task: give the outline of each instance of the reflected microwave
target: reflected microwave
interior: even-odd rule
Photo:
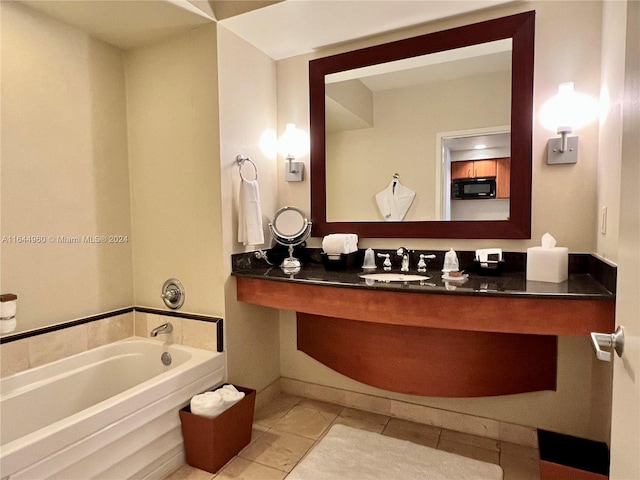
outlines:
[[[477,178],[464,178],[452,180],[451,191],[451,199],[481,199],[496,198],[496,177],[479,177]]]

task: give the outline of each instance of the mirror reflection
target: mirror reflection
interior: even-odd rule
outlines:
[[[509,200],[492,198],[488,201],[480,202],[481,197],[450,200],[451,165],[450,152],[465,147],[460,139],[469,138],[472,133],[501,130],[503,146],[510,147],[509,128],[511,117],[511,74],[512,40],[509,38],[325,75],[326,171],[326,208],[327,222],[359,222],[461,220],[503,220],[509,217]],[[495,157],[510,158],[508,151]],[[469,178],[478,177],[470,173]]]
[[[490,220],[508,220],[510,213],[510,136],[508,127],[504,127],[502,131],[492,133],[445,136],[441,139],[442,147],[441,152],[443,165],[441,215],[442,220],[465,221]]]

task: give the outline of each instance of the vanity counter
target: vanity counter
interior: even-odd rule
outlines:
[[[303,267],[298,274],[287,275],[278,267],[253,267],[234,271],[233,276],[240,277],[312,285],[387,291],[409,293],[456,295],[538,298],[547,298],[584,300],[588,299],[610,301],[615,299],[614,295],[588,273],[575,273],[570,275],[567,281],[558,284],[545,282],[526,281],[525,272],[506,272],[499,276],[483,276],[471,273],[465,282],[447,282],[443,280],[441,271],[431,270],[418,275],[426,275],[425,280],[405,282],[392,282],[368,281],[360,276],[367,273],[383,273],[382,269],[378,269],[373,272],[366,272],[361,269],[352,269],[341,271],[328,271],[321,265],[311,264]]]
[[[249,256],[234,259],[234,274],[237,282],[237,299],[242,302],[296,312],[298,349],[340,373],[367,384],[393,391],[418,395],[464,397],[499,395],[555,389],[557,370],[557,336],[588,336],[592,331],[607,332],[615,330],[615,295],[589,272],[573,272],[564,283],[527,282],[523,272],[509,271],[497,277],[480,276],[472,273],[464,284],[456,286],[442,280],[440,271],[429,270],[425,281],[388,283],[367,281],[359,276],[363,270],[328,271],[320,264],[310,262],[296,275],[287,275],[278,267],[259,266]]]
[[[444,282],[440,270],[428,269],[425,281],[393,282],[368,281],[361,277],[365,272],[359,268],[337,271],[327,271],[322,264],[311,261],[306,263],[297,274],[286,274],[279,267],[268,266],[247,256],[234,258],[233,274],[237,279],[237,298],[241,301],[286,310],[369,322],[462,330],[553,335],[588,335],[593,331],[614,331],[615,295],[588,270],[589,262],[588,256],[576,257],[571,262],[574,271],[564,283],[528,282],[523,271],[507,271],[498,276],[482,276],[471,272],[465,282]]]

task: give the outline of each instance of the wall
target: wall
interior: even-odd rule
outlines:
[[[181,281],[186,291],[183,311],[224,316],[222,240],[219,151],[216,46],[216,26],[210,23],[158,44],[129,51],[126,55],[127,110],[131,177],[133,256],[135,287],[134,303],[139,306],[166,308],[160,297],[162,284],[173,276]]]
[[[603,2],[602,58],[601,65],[601,99],[602,106],[600,118],[598,161],[598,212],[606,207],[606,231],[602,231],[602,221],[600,217],[597,232],[597,246],[596,251],[601,257],[617,263],[618,229],[620,210],[620,197],[619,193],[622,143],[622,107],[624,88],[624,61],[625,29],[619,27],[625,23],[626,13],[626,2]]]
[[[133,289],[131,245],[131,229],[125,100],[125,81],[122,52],[85,34],[32,11],[16,2],[2,2],[2,112],[2,154],[1,285],[2,293],[16,293],[18,297],[18,330],[25,330],[132,305]],[[89,243],[83,236],[118,236],[122,243]],[[14,236],[39,236],[42,243],[15,243]]]
[[[596,248],[597,204],[598,124],[590,125],[576,132],[580,137],[579,161],[576,165],[550,166],[546,164],[546,142],[555,133],[545,131],[538,121],[537,114],[545,100],[555,94],[559,82],[573,80],[577,90],[598,97],[600,86],[600,58],[602,4],[598,2],[524,2],[430,24],[423,27],[279,61],[278,66],[278,117],[298,116],[300,125],[308,125],[307,63],[309,59],[367,45],[534,9],[537,13],[536,22],[533,157],[532,239],[519,241],[496,240],[491,242],[474,240],[386,239],[361,239],[359,247],[392,248],[402,245],[409,248],[470,250],[490,246],[501,247],[509,251],[525,251],[528,246],[536,245],[544,232],[549,231],[557,238],[559,245],[568,246],[571,252],[593,252]],[[296,350],[295,315],[282,311],[280,321],[281,369],[283,377],[391,398],[400,398],[410,402],[483,417],[549,429],[606,441],[609,434],[608,419],[610,406],[597,392],[601,387],[606,389],[611,373],[610,366],[594,360],[588,338],[578,337],[563,337],[559,338],[558,387],[556,392],[542,392],[491,398],[465,399],[445,399],[403,396],[365,386],[332,371]],[[281,183],[280,203],[291,203],[309,211],[309,182],[294,187]],[[310,245],[320,246],[320,239],[311,239]]]
[[[279,355],[278,312],[241,303],[236,300],[236,279],[230,276],[231,270],[230,258],[232,254],[270,246],[271,238],[267,230],[268,223],[279,206],[277,202],[277,184],[275,140],[276,118],[276,66],[273,60],[220,25],[218,31],[219,88],[220,108],[220,164],[222,191],[222,206],[223,242],[222,249],[225,300],[225,319],[229,381],[261,390],[280,377]],[[263,219],[265,245],[245,246],[237,242],[238,221],[237,208],[240,177],[235,157],[239,154],[247,155],[257,166]],[[251,164],[246,164],[242,171],[246,178],[253,179],[254,172]]]

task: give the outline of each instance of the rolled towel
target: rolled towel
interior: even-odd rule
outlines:
[[[196,395],[192,398],[190,403],[191,411],[194,414],[209,418],[213,418],[223,412],[227,407],[221,395],[216,391],[208,392]]]
[[[323,238],[322,247],[325,253],[330,256],[356,252],[358,248],[358,238],[357,234],[329,234]]]
[[[240,392],[232,385],[225,385],[216,391],[222,399],[224,403],[226,408],[236,403],[240,400],[245,396],[244,392]]]

